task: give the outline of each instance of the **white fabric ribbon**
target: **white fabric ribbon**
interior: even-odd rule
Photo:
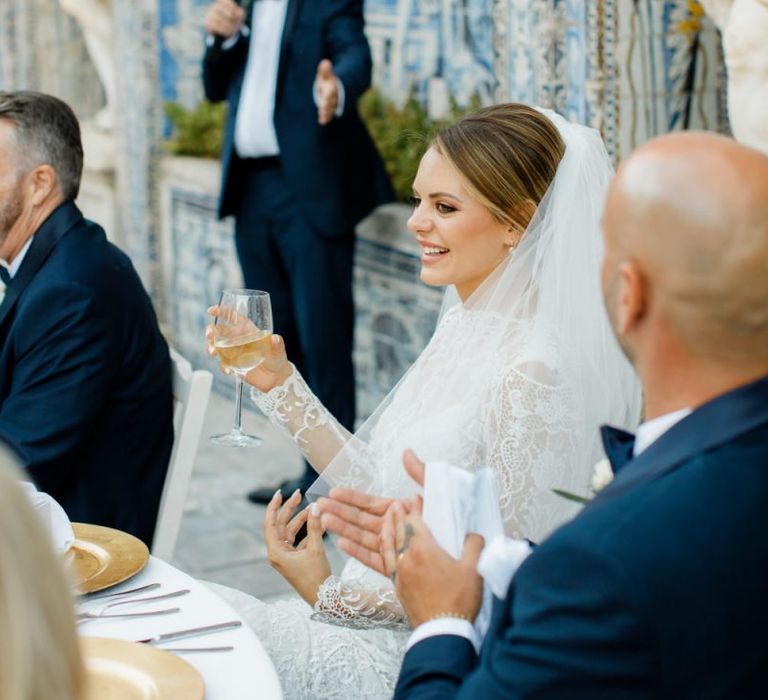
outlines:
[[[71,546],[76,539],[69,519],[61,505],[48,494],[38,491],[34,484],[24,481],[19,482],[27,497],[41,521],[45,529],[49,534],[50,539],[55,551],[61,554],[65,553]]]

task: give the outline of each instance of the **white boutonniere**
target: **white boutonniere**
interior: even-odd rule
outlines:
[[[592,478],[591,481],[591,489],[594,495],[596,494],[610,484],[614,477],[613,470],[609,461],[607,458],[603,458],[594,465]]]
[[[600,491],[610,484],[614,477],[613,470],[609,461],[607,458],[603,458],[594,465],[590,485],[591,495],[587,496],[580,496],[564,490],[558,489],[553,489],[554,493],[568,500],[583,504],[587,503]]]

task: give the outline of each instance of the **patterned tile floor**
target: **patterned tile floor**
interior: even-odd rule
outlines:
[[[297,476],[302,468],[298,452],[293,443],[274,428],[257,411],[244,408],[243,423],[245,429],[264,438],[264,445],[250,449],[227,448],[215,445],[208,440],[209,435],[228,430],[232,422],[233,396],[217,394],[215,390],[211,395],[173,563],[193,576],[236,588],[262,599],[271,599],[283,596],[292,589],[268,564],[262,531],[264,508],[247,502],[246,493],[256,487],[277,485],[280,481]],[[330,556],[334,569],[339,569],[341,556],[331,547]]]

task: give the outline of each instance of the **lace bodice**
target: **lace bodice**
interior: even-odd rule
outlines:
[[[406,475],[400,458],[405,448],[413,448],[423,461],[446,460],[472,472],[488,464],[494,471],[507,535],[538,541],[575,512],[575,508],[552,494],[551,488],[576,488],[568,474],[575,469],[573,454],[583,454],[571,416],[575,413],[573,390],[556,368],[562,365],[556,343],[542,342],[540,332],[534,347],[524,323],[505,329],[506,341],[494,367],[473,367],[465,361],[472,345],[499,331],[486,315],[470,313],[458,306],[447,313],[424,352],[381,412],[369,436],[363,430],[353,437],[327,412],[295,369],[285,384],[264,395],[253,391],[254,401],[275,425],[288,432],[313,466],[320,472],[333,463],[329,482],[390,497],[409,497],[417,488]],[[330,577],[319,590],[316,614],[324,620],[355,626],[404,625],[403,612],[389,580],[350,559],[340,577]],[[440,375],[460,367],[467,375],[460,395],[447,395]]]
[[[401,465],[403,449],[411,447],[424,462],[445,461],[473,472],[486,465],[493,469],[507,534],[537,541],[575,512],[577,506],[554,495],[553,487],[586,494],[592,466],[600,454],[596,427],[603,423],[634,429],[641,405],[638,382],[611,332],[598,280],[603,248],[599,219],[613,168],[598,132],[569,122],[553,112],[544,111],[561,135],[566,147],[556,174],[518,245],[469,295],[460,299],[456,287],[446,289],[443,318],[422,355],[372,416],[352,437],[329,416],[295,372],[282,389],[256,399],[273,422],[293,435],[308,460],[322,473],[321,484],[309,490],[318,495],[328,486],[341,485],[379,495],[408,498],[416,489]],[[329,678],[317,665],[333,668],[338,697],[390,697],[403,649],[389,643],[405,633],[383,627],[405,624],[390,581],[350,560],[339,577],[326,580],[320,589],[314,619],[306,618],[309,663],[306,677],[299,680],[293,675],[303,627],[293,625],[286,631],[284,610],[270,617],[269,638],[279,640],[275,655],[286,663],[286,686],[311,689],[305,697],[317,697],[314,680]],[[362,677],[367,652],[376,669],[373,676]]]

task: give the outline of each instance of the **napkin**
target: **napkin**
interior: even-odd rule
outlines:
[[[39,491],[32,482],[20,481],[21,486],[48,533],[55,551],[60,554],[64,554],[73,544],[75,537],[70,521],[60,504],[49,495]]]
[[[504,538],[501,514],[492,471],[487,467],[471,473],[442,462],[432,462],[426,464],[424,491],[423,518],[439,545],[455,558],[460,558],[463,548],[467,533],[476,533],[482,535],[487,543]],[[482,640],[489,626],[492,606],[492,590],[487,583],[484,587],[482,606],[474,624],[478,638]]]
[[[476,568],[495,597],[502,599],[506,597],[512,579],[518,568],[532,551],[531,545],[527,541],[514,539],[499,535],[488,543],[484,549]]]

